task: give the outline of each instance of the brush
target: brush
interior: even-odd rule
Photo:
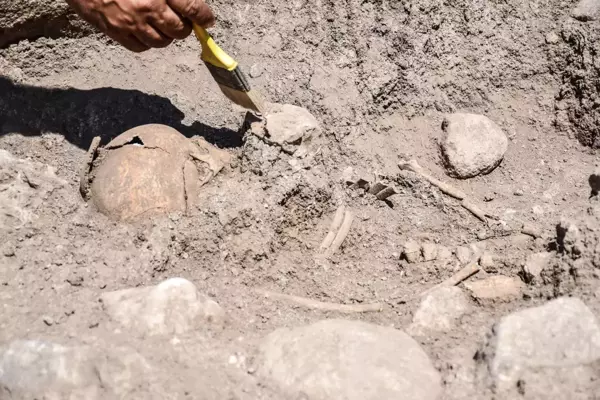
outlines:
[[[208,32],[203,28],[195,24],[193,26],[195,34],[201,45],[202,49],[201,59],[203,60],[209,71],[219,86],[224,95],[234,103],[260,114],[264,114],[264,102],[259,93],[251,88],[245,75],[239,67],[238,62],[222,50],[215,42]]]

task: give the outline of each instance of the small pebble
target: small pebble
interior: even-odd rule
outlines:
[[[461,246],[456,249],[456,255],[459,261],[463,264],[467,264],[471,259],[471,252],[467,247]]]
[[[421,253],[421,246],[417,242],[413,240],[409,240],[404,246],[403,253],[404,258],[410,263],[415,263],[420,261]]]
[[[249,76],[252,78],[256,78],[260,77],[263,73],[263,69],[260,65],[256,64],[255,64],[251,66],[249,72]]]
[[[547,44],[557,44],[559,41],[559,36],[554,32],[550,32],[546,35],[545,40]]]
[[[43,319],[43,322],[48,326],[52,326],[54,324],[54,320],[50,317],[49,316],[45,316]]]
[[[516,196],[520,196],[519,197],[524,195],[524,194],[523,190],[519,189],[518,189],[514,191],[514,195]]]
[[[425,243],[421,246],[421,250],[424,261],[432,261],[436,259],[437,253],[437,247],[435,244],[431,243]]]
[[[437,256],[437,260],[444,261],[449,260],[452,256],[452,251],[448,248],[444,246],[438,246]]]
[[[480,265],[486,272],[491,270],[494,266],[495,264],[493,255],[489,252],[485,251],[480,258],[479,263]]]

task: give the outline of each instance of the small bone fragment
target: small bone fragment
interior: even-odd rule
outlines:
[[[85,162],[80,173],[80,192],[83,198],[86,199],[88,198],[88,194],[90,181],[88,176],[91,170],[95,155],[101,141],[101,136],[96,136],[98,137],[94,137],[87,152]]]
[[[482,221],[486,223],[486,219],[485,214],[479,207],[465,199],[463,199],[461,203],[461,206],[470,212],[476,217]]]
[[[421,296],[425,295],[438,288],[442,287],[455,286],[459,284],[472,276],[476,274],[480,271],[479,260],[480,256],[481,255],[477,254],[472,261],[456,273],[449,278],[427,290],[422,293]]]
[[[376,196],[378,200],[384,200],[393,195],[397,194],[396,190],[392,187],[391,186],[384,189],[378,193],[377,194]]]
[[[347,210],[346,209],[343,221],[337,234],[330,247],[326,252],[327,256],[332,256],[338,250],[348,234],[353,220],[353,215],[351,211]]]
[[[371,194],[375,195],[386,188],[386,185],[380,182],[376,182],[369,188],[368,193]]]
[[[327,311],[332,311],[344,313],[354,313],[377,312],[381,311],[383,309],[383,305],[379,303],[363,304],[350,305],[344,304],[327,303],[307,298],[306,298],[263,290],[258,291],[266,297],[281,300],[288,301],[307,308],[316,310]]]
[[[340,205],[336,211],[328,232],[320,247],[321,250],[325,250],[329,248],[335,238],[337,232],[343,221],[345,210],[345,205]]]
[[[532,237],[536,239],[542,237],[542,234],[538,228],[532,225],[525,223],[521,229],[521,233]]]

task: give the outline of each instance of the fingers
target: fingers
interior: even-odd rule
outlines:
[[[145,45],[151,48],[163,48],[169,45],[173,40],[173,39],[165,35],[148,23],[139,27],[134,34],[137,39]]]
[[[152,16],[150,19],[152,26],[156,28],[162,34],[172,39],[185,39],[191,32],[192,28],[190,24],[176,13],[169,7],[167,6],[161,14],[157,16]]]
[[[215,18],[211,10],[203,0],[67,0],[75,11],[110,37],[131,51],[140,52],[153,48],[160,48],[168,46],[175,39],[185,39],[192,31],[191,22],[204,27],[214,26]]]
[[[183,17],[205,28],[212,27],[215,23],[215,17],[209,6],[202,0],[168,0],[168,4],[172,9]]]

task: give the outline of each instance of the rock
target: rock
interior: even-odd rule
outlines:
[[[413,318],[412,324],[409,328],[409,333],[413,335],[422,335],[432,331],[437,332],[445,332],[453,329],[461,317],[468,312],[470,305],[468,298],[461,289],[455,286],[449,287],[442,287],[427,294],[421,303]]]
[[[554,32],[548,32],[550,33],[546,34],[545,39],[546,43],[551,44],[556,44],[558,43],[560,39],[558,35]]]
[[[218,304],[206,296],[199,293],[193,283],[181,278],[171,278],[155,286],[127,289],[104,294],[101,298],[105,311],[111,318],[126,328],[136,332],[142,336],[181,334],[194,330],[200,330],[208,324],[219,325],[224,321],[224,312]]]
[[[306,152],[312,141],[321,135],[321,128],[319,123],[315,117],[307,110],[297,106],[286,104],[268,104],[264,124],[261,124],[260,121],[252,126],[251,132],[268,143],[278,145],[284,151],[290,154],[294,154],[302,149],[302,153]]]
[[[500,275],[496,275],[478,281],[466,282],[465,286],[472,294],[476,299],[512,299],[518,297],[521,293],[523,286],[522,282],[518,279]]]
[[[263,75],[264,69],[258,64],[253,64],[250,68],[249,72],[249,76],[252,78],[257,78]]]
[[[334,320],[324,320],[311,325],[292,329],[279,329],[268,335],[261,343],[257,360],[257,373],[277,385],[284,393],[286,398],[307,398],[314,400],[344,399],[349,400],[394,400],[401,399],[422,400],[437,399],[441,396],[440,376],[428,357],[416,341],[402,331],[358,321]]]
[[[139,381],[150,372],[150,367],[142,357],[128,348],[94,349],[84,346],[65,346],[49,342],[32,340],[19,340],[9,344],[0,351],[0,395],[6,389],[13,397],[8,398],[81,399],[93,399],[120,398],[143,383]]]
[[[597,196],[600,192],[600,168],[599,168],[595,170],[595,171],[589,178],[589,182],[593,196]]]
[[[432,261],[436,259],[438,250],[436,245],[432,243],[425,243],[421,246],[421,250],[424,261]]]
[[[584,22],[597,20],[600,16],[600,0],[580,0],[576,7],[572,10],[572,17],[580,21]]]
[[[479,264],[485,271],[489,271],[494,268],[495,264],[494,259],[494,257],[492,253],[485,251],[481,256],[479,260]]]
[[[571,220],[562,218],[557,228],[557,242],[559,246],[559,250],[565,252],[575,258],[579,256],[584,246],[581,244],[582,235],[577,225]]]
[[[437,256],[437,260],[444,261],[446,261],[452,258],[452,252],[448,247],[442,246],[438,246]]]
[[[177,212],[185,212],[197,203],[201,187],[212,179],[229,161],[228,153],[218,149],[202,139],[189,140],[173,128],[163,125],[151,124],[136,127],[125,132],[114,139],[103,148],[97,149],[91,171],[81,176],[81,192],[85,199],[89,198],[100,212],[117,220],[129,221]]]
[[[483,174],[489,173],[501,163],[508,146],[508,140],[506,134],[492,121],[483,115],[457,113],[447,116],[442,124],[445,134],[441,144],[442,153],[447,171],[450,176],[463,179],[470,178]]]
[[[482,352],[485,356],[480,358],[485,364],[497,389],[504,390],[515,388],[518,381],[522,381],[527,392],[534,391],[556,394],[552,388],[555,374],[559,380],[573,372],[575,381],[579,379],[576,375],[585,372],[579,367],[600,360],[600,328],[594,315],[580,299],[561,297],[542,306],[516,312],[504,317],[494,327],[486,348]],[[578,392],[571,384],[561,389],[570,394]],[[574,398],[570,396],[554,396],[538,398]],[[535,389],[535,384],[541,387]]]
[[[40,341],[15,341],[3,350],[0,360],[0,386],[8,389],[11,393],[16,394],[46,395],[53,394],[75,393],[92,397],[96,397],[99,383],[94,372],[94,366],[90,359],[89,353],[83,348],[72,348],[52,343]]]
[[[461,246],[456,249],[456,255],[461,264],[466,264],[471,261],[471,256],[472,258],[471,251],[467,247]]]
[[[523,277],[527,283],[531,283],[537,280],[540,276],[542,272],[548,264],[552,256],[552,253],[546,252],[541,252],[530,255],[523,268]]]
[[[532,212],[533,214],[538,216],[542,216],[545,212],[543,207],[539,205],[534,205],[532,208]]]
[[[402,256],[410,263],[418,263],[421,259],[421,247],[415,240],[410,240],[404,244]]]

